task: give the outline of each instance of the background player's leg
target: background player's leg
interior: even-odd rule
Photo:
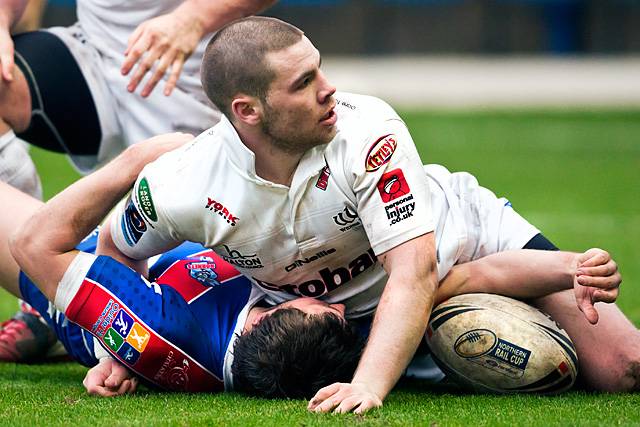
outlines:
[[[594,325],[589,324],[577,307],[572,289],[550,295],[534,301],[534,305],[546,312],[570,335],[576,348],[579,360],[579,377],[587,388],[605,391],[615,392],[636,390],[640,390],[640,332],[625,316],[615,304],[597,303],[596,307],[600,316],[598,324]]]
[[[0,284],[11,293],[19,297],[20,295],[18,284],[19,267],[11,255],[8,245],[8,240],[12,233],[18,229],[26,219],[30,217],[43,203],[23,193],[4,183],[0,183],[0,205],[3,207],[0,210]]]

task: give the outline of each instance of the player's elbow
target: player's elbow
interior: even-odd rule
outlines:
[[[31,266],[30,263],[33,262],[41,257],[43,253],[41,242],[24,226],[23,226],[10,235],[8,242],[9,249],[13,257],[23,271],[28,272]]]

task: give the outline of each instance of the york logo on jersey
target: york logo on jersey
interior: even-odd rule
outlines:
[[[144,215],[151,221],[156,222],[158,218],[155,209],[148,182],[146,178],[142,178],[138,185],[137,194],[138,202]]]
[[[336,248],[332,248],[320,251],[310,257],[307,257],[297,260],[285,267],[285,271],[289,272],[296,268],[315,261],[328,255],[332,254],[336,252]]]
[[[240,219],[236,216],[235,216],[221,203],[208,197],[207,202],[205,208],[211,211],[216,213],[225,219],[231,226],[235,226]]]
[[[382,175],[377,185],[378,190],[382,200],[384,203],[388,203],[398,198],[408,195],[411,191],[401,169],[396,169]]]
[[[340,231],[343,232],[347,231],[352,228],[361,225],[357,213],[349,208],[349,206],[345,206],[345,208],[341,212],[334,216],[333,215],[333,220],[336,225],[341,226]]]
[[[254,278],[253,279],[258,285],[266,289],[276,291],[283,291],[297,296],[314,297],[318,297],[344,285],[371,267],[377,262],[377,258],[371,248],[368,251],[360,255],[353,260],[346,266],[337,268],[333,270],[329,268],[324,268],[318,271],[319,278],[303,282],[299,284],[290,284],[278,285]]]
[[[389,134],[379,138],[377,141],[372,144],[367,155],[365,167],[367,172],[377,171],[381,166],[387,163],[391,158],[397,147],[397,140],[395,134]]]
[[[242,254],[237,250],[229,248],[227,245],[222,245],[227,253],[228,254],[220,254],[225,261],[233,265],[243,268],[249,269],[260,268],[264,267],[259,257],[255,253],[250,255],[246,255]]]
[[[320,175],[315,185],[318,188],[324,191],[326,191],[328,184],[329,177],[331,173],[329,167],[325,166],[320,173]]]
[[[121,224],[122,232],[126,242],[129,246],[133,246],[138,243],[143,234],[147,231],[147,226],[142,216],[135,206],[132,200],[129,200],[123,216],[121,219]]]

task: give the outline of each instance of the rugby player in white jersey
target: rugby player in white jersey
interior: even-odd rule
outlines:
[[[189,239],[212,249],[255,281],[274,303],[300,296],[311,296],[346,304],[348,317],[367,316],[377,307],[370,338],[351,384],[333,384],[310,401],[311,410],[361,413],[380,405],[404,370],[424,333],[438,278],[433,230],[435,219],[431,211],[427,178],[405,124],[387,104],[375,98],[337,93],[320,69],[320,54],[299,29],[269,18],[251,18],[235,22],[218,32],[207,47],[203,63],[203,83],[206,93],[227,117],[186,147],[166,155],[142,171],[129,199],[121,205],[111,224],[111,236],[102,232],[102,249],[143,271],[145,264],[138,262]],[[586,383],[600,389],[628,389],[635,386],[635,373],[629,370],[640,352],[621,339],[614,363],[595,349],[602,339],[609,345],[621,329],[636,331],[616,308],[606,311],[597,327],[590,328],[577,309],[573,294],[554,295],[541,303],[570,333],[582,357]],[[500,235],[493,248],[464,248],[465,235],[454,245],[461,251],[496,251],[539,246],[553,247],[530,225]],[[133,217],[145,220],[143,228],[131,226]]]
[[[142,165],[189,136],[167,134],[129,150],[100,171],[65,190],[45,205],[4,184],[0,185],[0,201],[9,208],[0,213],[0,284],[39,309],[74,359],[87,366],[92,366],[83,383],[89,393],[108,397],[135,391],[138,376],[161,389],[191,392],[212,392],[230,388],[264,396],[309,397],[329,382],[351,378],[362,349],[362,337],[344,319],[344,304],[328,304],[312,298],[298,298],[270,309],[259,304],[264,294],[251,291],[251,282],[213,252],[193,243],[186,243],[154,260],[148,280],[116,261],[92,255],[98,230],[84,238],[133,182]],[[621,277],[615,264],[605,251],[592,249],[583,254],[537,251],[506,251],[448,269],[435,298],[439,301],[462,293],[488,291],[525,299],[572,287],[577,291],[583,288],[576,280],[577,268],[587,269],[581,283],[598,285],[585,289],[590,297],[584,303],[590,307],[597,300],[615,301]],[[479,223],[472,211],[492,209],[481,201],[496,200],[490,193],[479,188],[470,174],[450,174],[438,165],[427,166],[434,209],[447,219],[437,225],[442,258],[454,257],[445,241],[455,241],[463,223],[468,230],[490,228],[486,216]],[[443,375],[437,368],[414,370],[413,361],[408,374],[438,381]],[[20,229],[10,247],[25,272],[21,272],[9,252],[8,236]],[[469,238],[482,242],[482,233],[474,233]],[[265,364],[268,357],[278,359],[272,367]],[[293,353],[299,357],[287,364]],[[307,349],[302,358],[298,349]]]
[[[272,4],[275,0],[242,0],[231,2],[192,0],[127,1],[111,2],[92,0],[77,0],[78,23],[68,28],[58,27],[11,36],[10,29],[19,19],[28,0],[8,0],[0,3],[0,179],[36,197],[41,198],[40,182],[24,142],[69,155],[75,166],[81,173],[87,173],[115,156],[127,146],[156,134],[179,130],[197,134],[219,120],[219,113],[204,96],[199,77],[199,70],[206,42],[211,33],[234,19],[258,12]],[[5,324],[5,331],[10,330],[0,349],[0,360],[24,361],[38,358],[47,347],[38,346],[22,320],[33,320],[30,314],[20,313],[17,322]],[[160,91],[153,88],[164,79],[164,88]]]

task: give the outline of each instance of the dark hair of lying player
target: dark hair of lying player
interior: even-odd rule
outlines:
[[[364,340],[350,324],[334,314],[311,315],[294,308],[288,308],[275,311],[252,329],[238,338],[234,346],[234,361],[232,365],[234,390],[261,397],[310,398],[321,388],[336,382],[347,382],[351,381],[364,346]]]

